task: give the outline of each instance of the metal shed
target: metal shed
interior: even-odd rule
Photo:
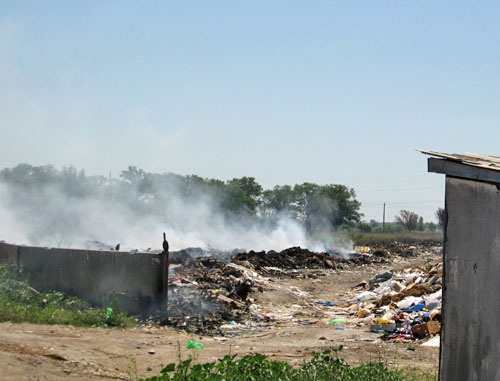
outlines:
[[[428,158],[428,171],[446,175],[445,205],[447,216],[444,232],[444,258],[443,311],[439,378],[444,381],[467,380],[500,380],[500,157],[471,154],[446,154],[429,151],[420,151],[434,157]]]

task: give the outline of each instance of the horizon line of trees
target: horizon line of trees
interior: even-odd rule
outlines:
[[[304,224],[309,233],[328,230],[334,231],[341,226],[360,223],[362,215],[359,211],[361,204],[357,199],[354,189],[340,184],[332,184],[320,185],[308,182],[294,185],[277,185],[271,189],[266,190],[252,177],[235,178],[225,181],[200,177],[196,175],[181,175],[170,173],[159,174],[146,172],[135,166],[130,166],[119,174],[118,178],[102,176],[87,176],[84,170],[78,170],[73,167],[64,167],[60,170],[51,165],[37,166],[26,164],[20,164],[14,167],[0,170],[0,180],[11,189],[12,205],[20,205],[16,202],[32,203],[39,202],[41,197],[49,197],[49,190],[60,192],[66,197],[79,199],[94,198],[124,201],[140,215],[167,213],[163,207],[167,198],[178,197],[188,204],[205,198],[212,207],[221,212],[228,221],[236,221],[241,218],[248,218],[258,221],[276,221],[282,216],[286,216]]]
[[[400,210],[399,214],[395,216],[394,222],[385,222],[385,227],[383,227],[383,223],[372,219],[368,222],[364,221],[346,228],[347,230],[352,229],[356,229],[362,232],[380,232],[387,231],[385,232],[408,231],[408,232],[415,231],[431,231],[431,232],[443,229],[446,219],[445,209],[441,208],[438,208],[435,215],[437,223],[431,221],[425,222],[422,216],[420,216],[414,212],[404,209]]]

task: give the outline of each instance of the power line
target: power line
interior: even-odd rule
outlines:
[[[401,188],[395,188],[377,189],[357,190],[354,191],[358,192],[372,192],[391,191],[405,191],[414,190],[433,189],[444,189],[444,187],[440,187],[421,187]]]
[[[427,206],[433,206],[435,205],[444,203],[444,201],[440,200],[433,200],[431,201],[405,201],[389,202],[385,202],[388,206],[393,205],[397,206],[398,205],[411,205],[420,206],[424,206],[426,205],[417,205],[420,204],[428,204]],[[361,206],[379,206],[385,203],[382,202],[373,202],[365,203],[361,202]],[[434,203],[432,204],[429,203]]]

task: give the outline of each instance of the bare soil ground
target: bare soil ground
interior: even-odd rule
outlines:
[[[437,263],[442,258],[437,254],[426,253],[410,258],[395,257],[386,265],[364,265],[342,271],[326,270],[326,275],[315,279],[274,279],[275,288],[252,295],[263,314],[274,314],[275,322],[252,329],[239,326],[229,329],[226,337],[202,337],[169,328],[148,326],[131,329],[79,328],[64,326],[0,323],[0,380],[123,379],[151,376],[159,372],[163,365],[176,361],[179,354],[183,357],[195,356],[197,361],[213,361],[229,353],[242,355],[260,353],[276,359],[298,364],[318,352],[343,345],[340,355],[352,364],[381,359],[390,366],[405,367],[416,367],[437,372],[439,349],[420,346],[421,342],[384,342],[379,339],[380,334],[373,333],[346,309],[356,292],[352,288],[361,281],[369,279],[379,272],[390,269],[399,269]],[[185,346],[188,340],[196,340],[206,345],[204,350],[188,350]],[[335,317],[348,319],[342,330],[328,324],[328,320]],[[315,300],[330,301],[336,305],[330,307],[310,303]],[[293,292],[289,290],[300,290],[308,293]],[[416,350],[408,350],[409,345]]]

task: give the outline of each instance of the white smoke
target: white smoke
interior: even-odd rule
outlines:
[[[21,190],[17,187],[10,184],[0,184],[0,239],[8,242],[41,246],[85,248],[85,242],[90,241],[102,242],[113,248],[119,242],[122,249],[155,250],[161,249],[162,233],[166,232],[171,250],[178,250],[189,247],[211,248],[223,250],[232,250],[236,248],[250,250],[282,250],[295,245],[317,251],[326,251],[333,248],[342,251],[337,242],[331,241],[327,245],[310,241],[301,223],[286,216],[279,217],[271,224],[261,222],[258,218],[242,217],[236,221],[228,222],[212,197],[199,191],[198,196],[187,198],[182,196],[176,187],[170,187],[161,194],[161,203],[154,199],[159,195],[143,194],[139,197],[130,190],[115,197],[96,194],[86,197],[70,196],[58,186],[37,184]],[[139,199],[141,210],[137,210],[137,204],[132,205],[126,200]]]

